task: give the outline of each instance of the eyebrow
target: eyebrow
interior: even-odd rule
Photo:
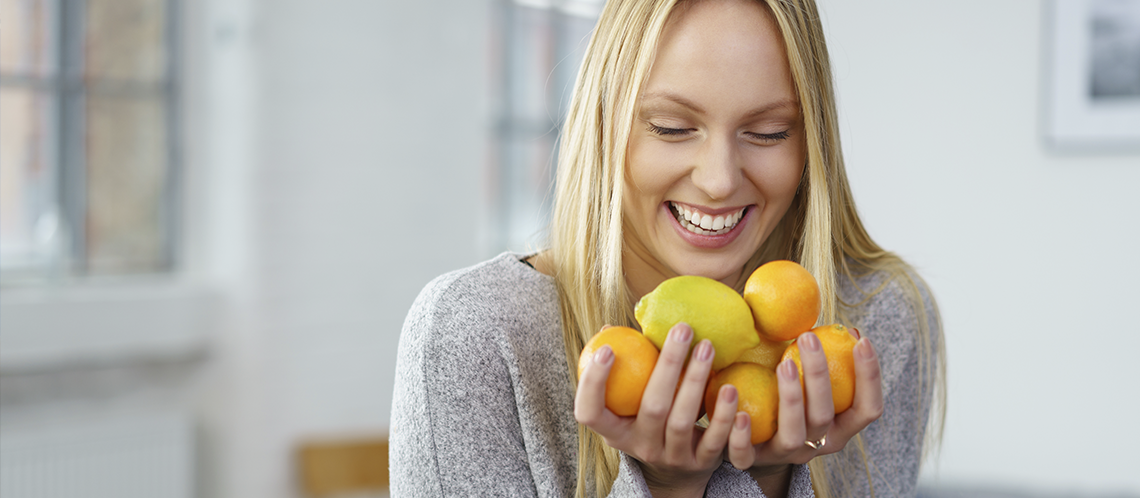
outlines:
[[[704,109],[692,101],[681,96],[667,92],[654,92],[642,95],[642,102],[661,99],[673,102],[698,113],[705,114]],[[781,99],[751,110],[746,117],[749,118],[764,114],[773,110],[787,108],[799,110],[799,106],[797,101],[792,99]]]

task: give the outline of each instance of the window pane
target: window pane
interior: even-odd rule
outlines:
[[[165,105],[161,97],[134,97],[102,96],[93,94],[88,97],[87,114],[87,178],[88,190],[87,241],[87,268],[89,273],[134,273],[164,270],[169,266],[165,202],[168,162]]]
[[[60,248],[57,212],[55,208],[55,178],[48,155],[50,135],[49,118],[52,112],[52,101],[47,95],[29,88],[16,88],[0,87],[0,265],[6,271],[47,264],[46,258],[58,253]]]
[[[54,60],[55,48],[51,42],[49,19],[52,19],[50,6],[46,0],[0,0],[0,19],[3,23],[3,29],[0,29],[0,73],[9,76],[48,76]]]
[[[165,23],[164,14],[165,0],[89,0],[87,4],[87,21],[86,72],[89,77],[97,79],[128,80],[133,82],[150,83],[161,81],[164,77],[166,61],[165,48]]]

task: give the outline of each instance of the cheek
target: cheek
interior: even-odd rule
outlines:
[[[770,203],[784,205],[790,202],[799,186],[805,166],[804,154],[796,152],[786,152],[770,151],[773,153],[755,158],[750,162],[753,166],[749,168],[748,176],[756,187]]]
[[[625,177],[625,190],[623,199],[628,209],[643,210],[648,207],[655,208],[663,199],[666,191],[671,183],[668,161],[670,156],[651,144],[643,144],[636,140],[631,140],[627,156],[627,165]]]

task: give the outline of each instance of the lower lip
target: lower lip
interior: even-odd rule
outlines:
[[[740,234],[744,225],[749,222],[753,209],[747,209],[743,217],[729,232],[719,235],[705,235],[693,233],[680,224],[675,215],[669,203],[664,203],[662,207],[665,211],[678,235],[692,245],[704,249],[718,249],[726,246],[732,243]]]

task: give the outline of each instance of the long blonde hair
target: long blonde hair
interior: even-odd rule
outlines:
[[[638,327],[632,315],[632,297],[624,279],[622,260],[622,207],[627,144],[642,86],[647,80],[666,21],[681,0],[609,0],[603,10],[581,66],[560,143],[555,201],[550,231],[549,265],[558,287],[570,385],[577,387],[577,359],[585,343],[606,324]],[[823,302],[821,323],[845,322],[843,309],[859,303],[841,303],[838,294],[838,273],[851,278],[881,270],[903,282],[918,319],[916,328],[920,350],[919,396],[934,392],[940,401],[933,431],[926,431],[928,442],[940,442],[945,396],[940,324],[933,340],[915,275],[901,259],[879,247],[865,231],[855,210],[842,159],[829,61],[818,13],[813,0],[758,0],[767,6],[781,32],[804,119],[807,155],[803,180],[785,217],[742,270],[742,282],[761,263],[777,259],[798,260],[819,282]],[[617,475],[618,454],[589,429],[579,425],[577,497],[607,495]],[[827,474],[828,458],[815,458],[810,465],[817,494],[825,498],[831,495]],[[858,438],[844,451],[855,451],[866,458]],[[865,291],[869,297],[881,288]]]

